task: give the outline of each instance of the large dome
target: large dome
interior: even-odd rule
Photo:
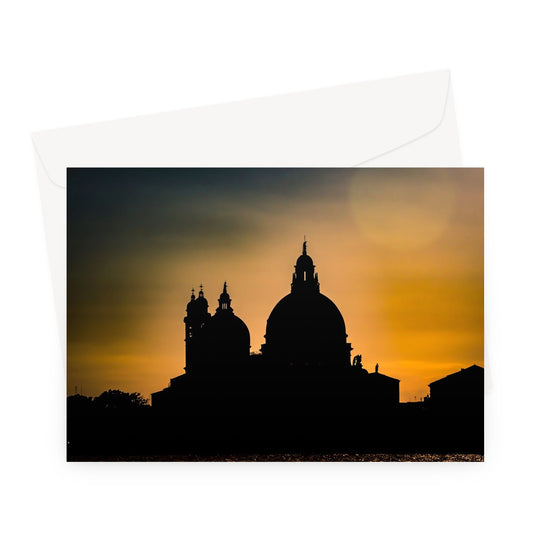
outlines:
[[[272,311],[267,321],[265,343],[262,347],[263,355],[272,362],[291,365],[317,366],[348,366],[350,362],[350,345],[346,343],[346,332],[344,319],[336,305],[319,290],[318,276],[314,272],[313,262],[306,252],[305,243],[303,253],[297,261],[290,293],[279,301]]]

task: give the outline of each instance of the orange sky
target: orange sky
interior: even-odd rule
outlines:
[[[68,171],[68,325],[67,330],[68,392],[95,396],[110,387],[146,395],[166,387],[170,378],[184,372],[184,315],[191,287],[202,284],[213,313],[225,279],[235,312],[250,327],[252,350],[257,352],[264,339],[266,320],[276,302],[289,292],[292,272],[305,233],[323,293],[336,303],[344,317],[353,354],[362,353],[364,366],[371,371],[378,362],[382,373],[399,378],[402,402],[427,395],[429,382],[474,363],[483,366],[483,171],[479,169],[255,169],[109,170],[88,169]]]

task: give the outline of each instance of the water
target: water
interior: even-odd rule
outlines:
[[[69,457],[68,461],[77,461],[134,462],[483,462],[485,457],[481,454],[436,454],[426,453],[404,454],[360,454],[334,453],[330,454],[306,455],[300,454],[281,454],[225,455],[159,455],[145,456],[141,455],[123,456],[77,456]]]

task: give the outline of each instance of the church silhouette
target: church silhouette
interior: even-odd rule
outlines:
[[[348,420],[358,413],[389,412],[399,405],[399,380],[379,373],[377,364],[373,373],[363,368],[361,355],[351,356],[352,346],[348,343],[344,318],[334,302],[321,293],[317,274],[304,240],[302,253],[297,259],[291,285],[291,291],[276,304],[267,320],[265,341],[259,354],[250,354],[250,335],[246,324],[234,312],[226,281],[218,301],[219,305],[212,316],[208,311],[208,303],[201,285],[197,298],[193,292],[186,309],[185,326],[186,362],[185,373],[170,380],[170,386],[152,394],[152,406],[156,410],[194,419],[205,417],[223,420],[242,417],[246,420],[297,418],[311,423],[322,418]]]

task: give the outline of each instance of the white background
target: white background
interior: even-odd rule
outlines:
[[[531,417],[532,229],[531,133],[533,91],[531,57],[533,42],[528,2],[425,1],[307,2],[273,1],[163,2],[153,1],[29,2],[3,1],[0,11],[1,244],[0,334],[2,413],[2,508],[0,523],[6,531],[207,531],[473,531],[490,530],[525,531],[530,527]],[[32,131],[208,104],[441,69],[451,70],[464,165],[486,167],[486,355],[491,369],[487,400],[486,463],[478,464],[66,464],[64,458],[64,381],[30,137]]]

